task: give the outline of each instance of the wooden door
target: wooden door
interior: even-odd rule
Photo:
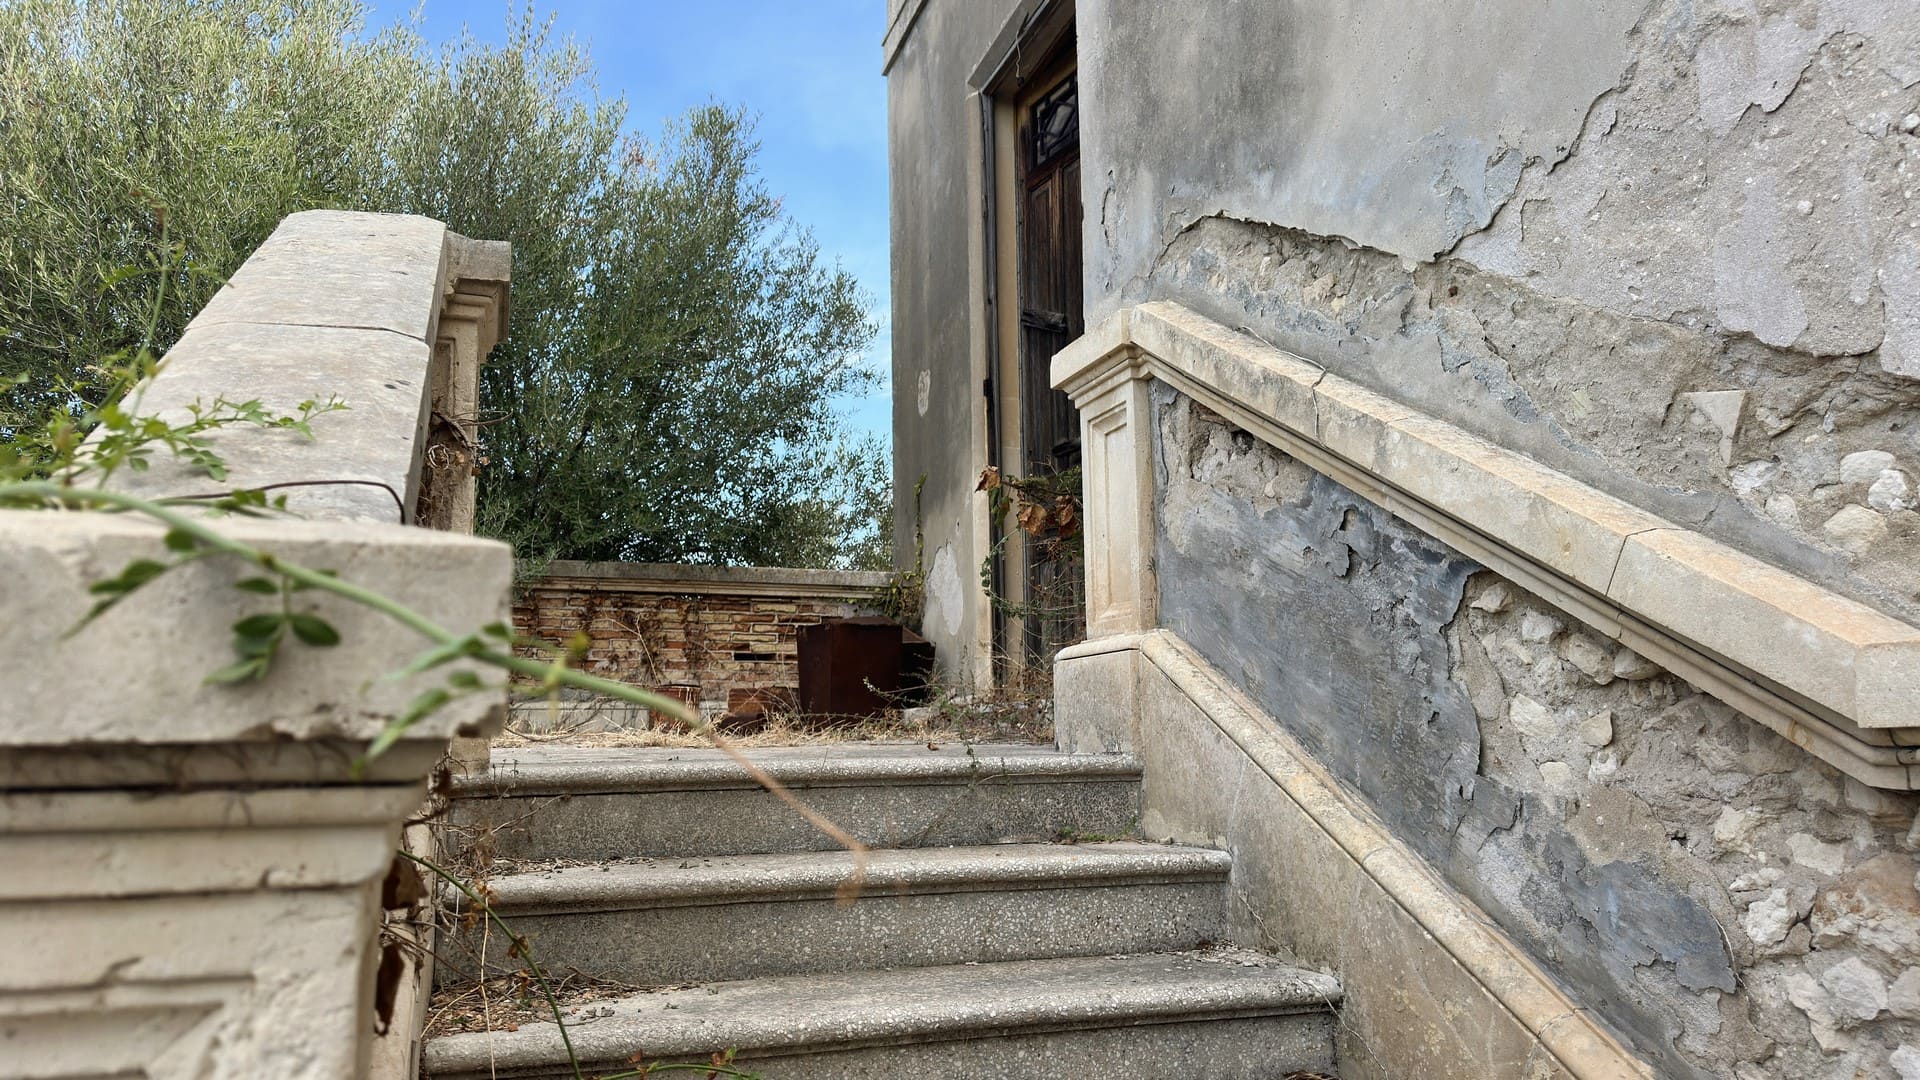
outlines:
[[[1027,476],[1060,477],[1060,486],[1078,494],[1077,471],[1081,461],[1080,420],[1069,396],[1050,387],[1051,357],[1084,332],[1082,265],[1082,212],[1077,83],[1069,51],[1044,76],[1030,84],[1038,92],[1022,96],[1020,105],[1019,160],[1020,311],[1022,472]],[[1063,538],[1057,531],[1027,538],[1024,652],[1033,662],[1084,636],[1084,560],[1077,536]]]
[[[1076,75],[1070,70],[1023,108],[1022,129],[1020,312],[1022,348],[1022,427],[1027,473],[1061,472],[1079,466],[1080,436],[1077,412],[1066,394],[1049,386],[1051,356],[1084,332],[1081,221],[1082,216]]]

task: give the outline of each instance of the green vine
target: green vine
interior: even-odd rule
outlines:
[[[427,647],[386,679],[408,678],[463,660],[533,680],[550,693],[566,687],[604,695],[677,718],[730,755],[754,780],[855,856],[855,869],[839,892],[849,898],[863,886],[867,847],[803,802],[711,729],[696,712],[677,700],[574,669],[568,650],[553,650],[549,662],[518,655],[514,647],[530,643],[500,622],[464,632],[444,625],[388,596],[227,535],[214,524],[226,515],[267,516],[286,512],[287,497],[271,490],[348,481],[313,480],[154,499],[108,489],[107,483],[118,470],[144,471],[163,452],[218,484],[227,480],[227,469],[208,434],[235,426],[285,430],[312,438],[312,419],[347,407],[337,399],[301,402],[291,414],[275,413],[257,400],[189,405],[180,424],[140,412],[141,395],[163,365],[149,339],[100,368],[107,388],[98,405],[88,404],[89,388],[64,384],[47,395],[54,403],[36,424],[0,418],[0,509],[132,514],[164,527],[155,555],[133,559],[112,576],[89,585],[94,602],[67,633],[69,637],[170,571],[202,559],[230,557],[260,572],[234,581],[233,588],[277,602],[231,624],[233,660],[203,678],[210,685],[265,680],[290,646],[325,649],[339,645],[343,634],[324,618],[296,608],[295,596],[309,591],[330,594],[407,626],[427,641]],[[356,776],[425,719],[461,696],[505,688],[464,667],[420,694],[383,727],[352,766]],[[561,1008],[544,971],[533,961],[527,940],[510,929],[474,888],[433,863],[403,849],[399,853],[462,892],[509,938],[538,983],[559,1027],[575,1080],[585,1080]],[[734,1068],[731,1049],[704,1063],[652,1063],[598,1079],[615,1080],[681,1071],[751,1079],[752,1075]],[[24,383],[24,378],[0,379],[0,394]]]
[[[874,596],[874,603],[882,614],[903,623],[916,623],[922,613],[925,597],[925,540],[922,507],[922,496],[927,477],[923,473],[914,487],[914,520],[915,554],[913,569],[896,571]]]
[[[989,465],[982,473],[975,490],[986,494],[991,519],[1004,522],[1010,519],[1014,527],[1004,530],[981,562],[980,575],[983,589],[993,607],[1005,617],[1026,621],[1041,658],[1084,636],[1084,515],[1081,472],[1078,468],[1017,478]],[[1025,599],[1016,601],[995,587],[995,563],[1004,557],[1010,542],[1023,542],[1030,565]]]

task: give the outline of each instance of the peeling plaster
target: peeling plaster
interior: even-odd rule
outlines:
[[[1663,1065],[1663,1076],[1711,1076],[1676,1054],[1672,1045],[1698,1023],[1699,993],[1737,990],[1734,965],[1716,917],[1664,863],[1667,825],[1633,794],[1596,795],[1582,820],[1569,803],[1599,755],[1587,736],[1589,707],[1568,689],[1584,670],[1558,654],[1577,656],[1584,638],[1531,603],[1524,615],[1487,589],[1471,608],[1475,622],[1519,621],[1520,635],[1496,647],[1524,655],[1537,699],[1515,695],[1481,637],[1469,631],[1468,582],[1483,573],[1478,565],[1354,493],[1159,384],[1153,390],[1158,534],[1155,553],[1163,622],[1252,695],[1344,783],[1359,791],[1393,831],[1549,965],[1576,993]],[[1667,701],[1677,693],[1650,665],[1622,664],[1633,680],[1615,677],[1610,652],[1592,666],[1635,724],[1629,702]],[[1665,768],[1650,756],[1634,766]],[[1617,738],[1609,715],[1605,742]]]
[[[926,580],[923,625],[949,639],[957,638],[964,624],[965,604],[965,592],[953,551],[953,544],[944,544],[936,551]]]
[[[1920,469],[1920,384],[1883,374],[1869,358],[1834,360],[1772,346],[1681,317],[1653,320],[1590,307],[1451,260],[1408,268],[1388,253],[1356,248],[1340,241],[1209,218],[1180,235],[1154,272],[1152,290],[1227,325],[1248,327],[1264,340],[1661,515],[1908,619],[1920,620],[1920,586],[1911,569],[1920,562],[1920,514],[1903,505],[1868,511],[1865,491],[1836,486],[1833,474],[1842,456],[1869,450],[1891,455],[1904,470]],[[1874,517],[1885,541],[1866,546],[1838,539],[1820,526],[1853,501]]]
[[[1767,174],[1746,177],[1744,197],[1737,223],[1721,232],[1713,250],[1715,308],[1728,331],[1751,332],[1761,341],[1774,346],[1792,346],[1809,325],[1806,307],[1790,268],[1790,238],[1775,179]]]
[[[1090,319],[1140,298],[1151,254],[1194,220],[1218,214],[1340,236],[1411,259],[1428,260],[1489,223],[1530,167],[1550,168],[1569,153],[1595,99],[1619,83],[1629,62],[1629,35],[1645,0],[1606,0],[1564,5],[1480,4],[1460,7],[1439,23],[1406,4],[1372,0],[1323,18],[1316,9],[1254,4],[1129,5],[1091,0],[1081,10],[1081,81],[1091,117],[1082,129],[1087,175],[1102,177],[1099,221],[1087,228]],[[1214,73],[1205,81],[1172,77],[1195,69]]]
[[[1765,112],[1775,111],[1797,87],[1822,37],[1821,30],[1789,15],[1777,14],[1762,19],[1754,16],[1730,22],[1704,39],[1698,50],[1698,91],[1700,116],[1715,135],[1727,135],[1753,105]]]

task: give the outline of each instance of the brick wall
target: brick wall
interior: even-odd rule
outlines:
[[[790,692],[798,686],[797,628],[828,618],[872,613],[866,600],[888,580],[884,573],[762,568],[720,568],[658,564],[555,561],[540,580],[519,590],[514,606],[514,625],[521,634],[561,645],[583,630],[590,640],[583,666],[587,671],[680,695],[710,717],[723,713],[744,693],[769,690]],[[569,723],[606,727],[634,726],[631,710],[608,709],[604,703],[569,702]],[[536,727],[549,727],[540,714],[556,715],[543,704],[517,708],[515,713]]]

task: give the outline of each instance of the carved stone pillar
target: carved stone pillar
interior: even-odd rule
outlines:
[[[1080,753],[1131,750],[1135,744],[1138,718],[1138,655],[1132,640],[1157,624],[1157,584],[1154,568],[1154,485],[1149,372],[1138,347],[1090,333],[1059,354],[1053,365],[1054,385],[1071,395],[1082,419],[1088,642],[1063,650],[1055,659],[1056,740],[1062,749]]]
[[[222,556],[191,560],[169,570],[81,628],[96,585],[139,559],[173,561],[162,528],[132,514],[0,511],[0,843],[0,1077],[141,1076],[165,1080],[410,1076],[427,965],[382,963],[408,929],[404,898],[420,890],[387,887],[403,823],[421,817],[428,786],[455,735],[482,742],[505,721],[503,689],[463,695],[412,727],[383,757],[356,769],[367,746],[424,691],[471,664],[390,677],[432,642],[391,617],[317,589],[295,595],[295,611],[326,619],[341,635],[332,647],[287,646],[262,679],[210,686],[205,675],[233,663],[233,623],[277,609],[281,600],[234,587],[260,570]],[[220,532],[299,565],[333,572],[459,633],[508,619],[512,558],[506,544],[417,527],[430,415],[472,420],[477,363],[505,327],[506,245],[470,243],[424,217],[317,211],[290,215],[191,323],[141,400],[144,415],[180,418],[193,403],[258,400],[281,412],[337,396],[348,408],[314,417],[312,435],[240,424],[206,436],[229,463],[225,486],[280,491],[296,516],[219,518]],[[157,455],[149,469],[116,473],[111,489],[152,499],[206,492],[218,483],[184,460]],[[377,1012],[394,1007],[393,1038],[376,1040]],[[471,466],[457,490],[471,530]]]
[[[446,291],[437,320],[430,385],[429,430],[417,519],[421,526],[469,534],[474,527],[481,444],[478,385],[480,366],[495,345],[507,335],[510,252],[505,242],[474,241],[449,232],[447,248]]]

